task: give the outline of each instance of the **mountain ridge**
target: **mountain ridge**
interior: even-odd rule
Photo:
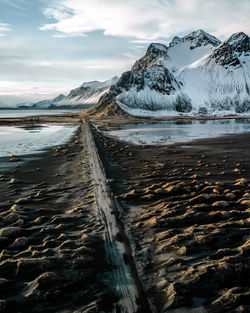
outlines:
[[[174,112],[189,113],[225,114],[250,112],[249,88],[250,84],[250,62],[249,58],[250,46],[249,36],[242,32],[236,33],[223,42],[202,30],[197,30],[183,37],[174,37],[169,46],[155,43],[150,44],[144,56],[135,62],[130,71],[123,73],[117,83],[111,86],[108,93],[102,96],[97,107],[103,107],[115,100],[118,106],[128,113],[140,116],[154,112],[174,114]]]

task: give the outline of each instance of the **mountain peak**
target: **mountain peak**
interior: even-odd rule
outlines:
[[[65,97],[65,95],[61,94],[60,94],[55,98],[54,98],[53,102],[58,102],[64,99]]]
[[[227,43],[231,45],[247,40],[249,41],[249,37],[243,32],[240,32],[232,34],[226,42]]]
[[[142,58],[135,62],[134,66],[132,67],[132,71],[137,71],[143,68],[151,66],[157,64],[158,61],[162,59],[167,57],[168,49],[164,44],[156,43],[151,43],[148,48],[146,53]]]
[[[227,45],[231,46],[231,47],[234,51],[240,55],[243,53],[245,54],[250,52],[250,39],[248,35],[247,35],[243,32],[239,32],[230,36],[228,40],[224,43]]]
[[[215,37],[213,36],[201,29],[199,29],[197,30],[192,32],[184,37],[183,39],[193,41],[195,45],[194,47],[204,45],[210,44],[215,47],[221,44],[221,41]]]
[[[247,35],[243,32],[239,32],[230,36],[217,50],[219,50],[221,55],[223,54],[227,54],[227,56],[231,55],[231,58],[237,60],[236,65],[240,65],[240,60],[239,62],[238,57],[243,56],[248,56],[250,51],[250,39],[248,35]]]
[[[214,47],[216,47],[221,44],[221,41],[215,37],[209,34],[203,30],[201,29],[197,29],[199,30],[194,31],[183,37],[181,37],[175,36],[170,44],[170,47],[172,47],[178,44],[186,42],[190,42],[191,46],[190,45],[190,49],[193,49],[197,47],[205,46],[209,44],[213,46]]]
[[[148,52],[152,52],[157,53],[159,51],[163,53],[167,53],[167,48],[164,44],[156,43],[151,43],[148,48],[147,51]]]

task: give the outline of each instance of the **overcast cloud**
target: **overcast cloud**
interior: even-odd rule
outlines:
[[[57,34],[83,36],[94,30],[103,30],[105,35],[133,37],[140,39],[152,40],[163,37],[169,37],[181,32],[191,29],[203,28],[211,30],[213,33],[224,37],[229,35],[233,32],[242,31],[249,33],[250,29],[250,5],[249,0],[211,0],[207,1],[201,0],[128,0],[56,0],[52,0],[50,6],[43,11],[48,17],[55,21],[42,26],[40,30],[52,30]]]
[[[243,31],[250,35],[250,0],[244,0],[135,0],[19,0],[0,0],[0,102],[9,103],[37,99],[37,100],[55,96],[59,93],[66,93],[71,89],[80,85],[83,81],[108,79],[115,75],[119,75],[130,68],[136,59],[143,55],[149,43],[153,41],[167,43],[176,35],[181,36],[200,28],[218,37],[223,40],[233,33]]]

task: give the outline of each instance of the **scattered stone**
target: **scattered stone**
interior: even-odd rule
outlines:
[[[244,199],[239,202],[243,205],[244,205],[248,206],[250,209],[250,199]]]
[[[6,228],[2,228],[0,231],[0,237],[6,237],[8,238],[12,236],[15,236],[21,233],[22,231],[23,230],[18,227],[4,227]]]
[[[181,247],[175,252],[176,254],[182,256],[180,255],[185,255],[187,251],[187,249],[184,245],[183,247]]]
[[[15,204],[11,206],[10,211],[13,212],[21,212],[22,211],[20,205],[16,204]]]
[[[244,199],[250,199],[250,193],[248,192],[246,193],[241,197]]]
[[[193,175],[189,177],[192,179],[197,179],[199,177],[198,174],[193,174]]]
[[[24,248],[26,245],[27,247],[28,241],[25,237],[21,237],[16,239],[15,240],[12,244],[11,247],[14,248]]]
[[[27,197],[20,198],[15,201],[16,204],[22,204],[29,203],[31,199],[31,196],[27,196]]]
[[[13,213],[12,212],[10,213],[6,216],[3,218],[3,220],[6,224],[6,222],[9,223],[13,223],[20,219],[21,216],[19,214]]]
[[[235,173],[240,173],[240,169],[236,168],[232,171]]]
[[[7,282],[8,284],[8,280],[4,278],[0,278],[0,287],[4,286]]]
[[[5,310],[7,305],[6,306],[6,301],[4,300],[0,300],[0,312],[4,311]]]
[[[230,203],[227,201],[217,201],[213,203],[212,206],[215,207],[225,208],[230,206]]]
[[[242,187],[247,185],[248,184],[248,180],[244,178],[240,178],[236,180],[234,186],[242,186]]]
[[[14,155],[12,155],[8,160],[8,162],[17,162],[21,161],[21,159]]]
[[[17,183],[17,180],[13,178],[9,180],[11,181],[8,182],[8,184],[12,184],[10,185],[15,184]]]
[[[232,200],[236,198],[235,194],[231,192],[227,193],[226,192],[225,196],[227,199]]]

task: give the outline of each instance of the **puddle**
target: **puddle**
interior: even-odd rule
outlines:
[[[76,131],[78,127],[77,125],[55,125],[43,124],[38,127],[30,128],[26,128],[7,126],[0,126],[0,157],[5,157],[13,155],[24,155],[38,153],[50,147],[63,144],[67,142],[71,139],[73,135]]]

